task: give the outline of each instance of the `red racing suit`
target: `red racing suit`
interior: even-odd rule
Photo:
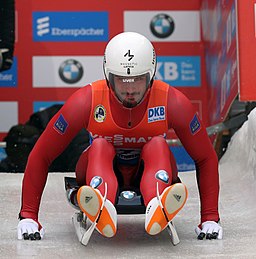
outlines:
[[[67,146],[75,136],[82,128],[86,128],[91,134],[93,138],[103,138],[113,145],[116,153],[119,158],[125,160],[133,160],[140,156],[140,152],[146,143],[149,143],[150,139],[155,136],[165,136],[168,130],[172,128],[181,141],[186,150],[195,162],[197,174],[197,179],[201,205],[201,223],[208,220],[219,221],[218,206],[219,185],[218,166],[218,159],[202,122],[198,117],[194,108],[190,101],[178,90],[159,80],[155,80],[152,86],[141,103],[133,108],[125,108],[114,96],[109,89],[105,80],[100,80],[84,87],[76,91],[48,124],[45,130],[37,142],[29,156],[24,176],[22,190],[22,204],[20,216],[24,218],[30,218],[38,220],[38,215],[41,198],[47,178],[49,165]],[[152,159],[155,155],[156,154],[152,154]],[[157,158],[161,160],[161,156]]]

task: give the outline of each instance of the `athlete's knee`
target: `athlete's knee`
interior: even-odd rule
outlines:
[[[108,145],[109,144],[107,140],[103,138],[97,138],[92,141],[92,146],[97,146],[95,145],[99,146],[104,145]]]
[[[156,151],[157,150],[165,150],[169,149],[168,145],[165,139],[161,136],[155,136],[148,142],[147,142],[143,148],[143,153],[148,152],[146,153],[150,152],[151,153]]]
[[[147,143],[150,145],[154,145],[152,146],[158,145],[162,145],[160,146],[164,145],[164,146],[168,145],[164,137],[160,136],[155,136]]]
[[[97,138],[93,140],[90,148],[91,149],[103,150],[105,152],[114,151],[114,149],[113,145],[106,140],[107,139],[101,138]]]

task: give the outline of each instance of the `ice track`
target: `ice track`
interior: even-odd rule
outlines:
[[[0,173],[0,258],[226,258],[256,258],[256,166],[256,109],[249,114],[249,119],[233,137],[227,151],[220,162],[220,183],[221,187],[220,200],[220,209],[222,225],[224,229],[224,240],[197,240],[194,229],[199,220],[199,204],[195,176],[195,172],[180,173],[181,180],[187,185],[189,193],[188,201],[183,209],[174,220],[181,242],[176,246],[172,246],[167,230],[156,236],[149,236],[144,229],[144,215],[118,215],[118,234],[110,239],[105,238],[94,232],[87,247],[82,246],[78,241],[70,219],[75,210],[67,203],[64,188],[64,175],[74,176],[72,174],[50,173],[42,200],[40,212],[40,221],[46,229],[46,234],[44,239],[40,241],[18,241],[16,234],[17,219],[20,206],[22,174]]]

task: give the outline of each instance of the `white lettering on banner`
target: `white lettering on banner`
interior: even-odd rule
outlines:
[[[178,70],[178,66],[177,63],[173,62],[168,62],[162,63],[164,62],[158,62],[156,74],[156,77],[160,80],[177,80],[179,76]],[[161,69],[162,65],[164,65],[164,79],[162,76],[160,72],[160,67]]]
[[[116,134],[112,136],[104,136],[96,134],[94,134],[90,132],[91,137],[94,139],[99,138],[103,138],[109,142],[114,144],[114,146],[122,146],[125,144],[132,143],[137,144],[142,143],[146,143],[152,138],[151,136],[147,137],[134,137],[136,136],[129,137],[122,135]],[[166,133],[162,133],[164,134],[158,135],[164,137],[166,137]]]
[[[186,75],[182,75],[181,78],[182,81],[195,81],[196,79],[196,77],[191,75],[190,76]]]
[[[175,86],[189,85],[194,86],[200,86],[200,57],[196,56],[187,57],[185,56],[181,56],[177,57],[173,56],[160,56],[159,58],[157,67],[156,72],[156,78],[162,80],[167,81],[167,83],[173,82],[171,83]]]
[[[89,35],[104,35],[104,29],[96,29],[92,28],[84,29],[86,28],[74,29],[62,29],[54,27],[51,30],[53,36],[73,36],[75,37]]]
[[[181,61],[181,68],[184,69],[193,69],[193,65],[190,63],[188,63],[183,61],[182,63]]]
[[[182,68],[181,74],[182,72],[181,79],[183,81],[195,81],[196,79],[196,72],[193,68],[193,65],[191,63],[183,62],[181,64],[181,70]]]
[[[13,79],[13,75],[11,74],[4,74],[0,73],[0,81],[12,81]]]
[[[177,79],[179,75],[178,70],[178,65],[176,63],[172,62],[166,62],[164,65],[164,70],[165,80],[175,80]]]

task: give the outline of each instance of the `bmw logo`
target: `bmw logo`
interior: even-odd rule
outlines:
[[[73,59],[70,59],[65,61],[60,65],[59,70],[59,75],[60,77],[65,83],[72,84],[76,83],[82,78],[83,74],[83,68],[80,62],[77,61]]]
[[[103,179],[99,176],[94,176],[91,180],[90,185],[93,189],[94,187],[94,189],[99,187],[103,181]]]
[[[168,173],[164,170],[161,170],[157,171],[157,172],[155,176],[156,178],[157,179],[167,184],[169,181],[169,177]]]
[[[152,18],[150,25],[150,29],[154,36],[158,37],[159,38],[166,38],[172,34],[175,28],[175,25],[173,20],[169,15],[165,14],[158,14]]]

